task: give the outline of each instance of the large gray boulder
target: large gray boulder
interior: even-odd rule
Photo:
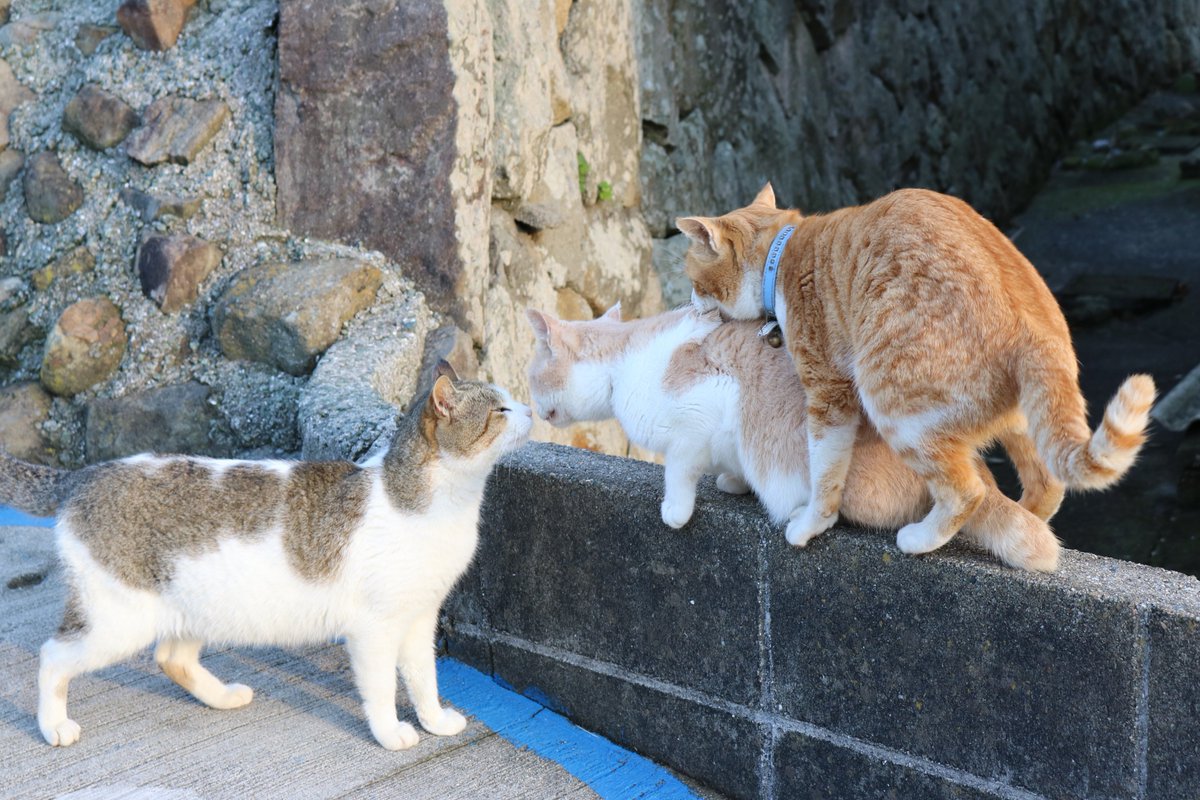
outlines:
[[[222,352],[229,358],[264,362],[293,375],[302,375],[311,371],[317,359],[340,335],[343,324],[373,301],[382,279],[380,270],[371,264],[347,259],[268,263],[244,270],[236,276],[212,311],[212,327]]]
[[[302,456],[307,459],[358,458],[366,454],[373,444],[382,438],[386,441],[395,430],[395,417],[406,410],[416,390],[421,370],[423,350],[431,322],[431,315],[420,294],[410,293],[381,303],[351,325],[347,335],[331,347],[321,359],[300,398],[298,420],[302,444]]]
[[[228,435],[223,429],[222,419],[211,398],[212,390],[199,382],[188,382],[113,398],[93,400],[87,407],[86,424],[86,444],[87,460],[92,463],[144,452],[177,453],[223,456],[231,454]]]

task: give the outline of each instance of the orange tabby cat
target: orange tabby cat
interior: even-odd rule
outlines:
[[[1035,269],[1000,231],[960,200],[926,190],[902,189],[866,205],[805,218],[798,211],[777,209],[769,183],[749,206],[717,218],[685,217],[676,224],[692,241],[685,261],[696,304],[746,320],[774,312],[806,392],[809,428],[811,498],[800,523],[809,537],[835,523],[860,418],[865,414],[888,443],[925,481],[935,502],[928,516],[899,530],[896,543],[905,553],[927,553],[945,544],[982,507],[1004,506],[1008,514],[992,514],[991,523],[1009,528],[1015,538],[1050,536],[1046,522],[1058,509],[1066,487],[1084,489],[1110,486],[1128,470],[1142,444],[1156,388],[1150,376],[1133,375],[1119,388],[1096,432],[1089,430],[1068,329],[1058,305]],[[1024,486],[1020,504],[1001,498],[976,453],[994,439],[1003,443]],[[1049,571],[1057,567],[1058,549],[1037,548],[1022,566]],[[764,289],[764,264],[779,236],[777,283]],[[773,310],[763,305],[774,293]]]

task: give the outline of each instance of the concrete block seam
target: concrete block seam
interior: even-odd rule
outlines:
[[[760,784],[762,796],[771,800],[780,800],[776,778],[777,773],[776,758],[780,736],[778,727],[768,725],[767,732],[767,743],[760,755],[759,767],[760,773]]]
[[[759,620],[761,648],[760,653],[760,707],[764,710],[773,707],[775,701],[774,686],[774,651],[771,638],[771,582],[762,579],[767,574],[768,564],[767,541],[760,535],[757,549],[759,601],[761,612]],[[760,755],[759,768],[759,779],[763,797],[777,800],[776,761],[775,755],[778,747],[779,733],[775,726],[768,726],[767,731],[768,744]]]
[[[773,708],[775,704],[774,681],[774,649],[772,641],[771,598],[771,582],[765,579],[769,571],[769,558],[766,539],[760,535],[757,548],[758,596],[760,611],[760,639],[762,646],[759,656],[760,684],[761,688],[760,706],[764,711]]]
[[[1151,658],[1150,619],[1153,608],[1152,604],[1139,604],[1137,608],[1138,614],[1138,636],[1140,649],[1137,655],[1141,660],[1139,682],[1135,699],[1134,762],[1133,768],[1137,787],[1136,800],[1144,800],[1147,796],[1149,777],[1150,682]]]
[[[946,782],[993,795],[1001,800],[1049,800],[1044,795],[972,774],[934,761],[823,728],[814,724],[787,718],[780,715],[742,705],[692,689],[678,686],[634,672],[614,664],[584,656],[552,646],[531,642],[501,631],[493,630],[467,623],[456,625],[457,631],[476,638],[496,642],[574,667],[592,672],[751,721],[769,730],[772,752],[759,763],[769,761],[772,765],[779,732],[793,732],[849,750],[877,761],[896,765]]]

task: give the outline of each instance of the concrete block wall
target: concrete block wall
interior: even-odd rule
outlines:
[[[533,443],[500,465],[489,487],[476,562],[444,609],[447,650],[583,725],[737,798],[1190,798],[1200,795],[1200,582],[1188,576],[1068,551],[1061,571],[1048,577],[1015,572],[961,546],[922,559],[903,556],[890,534],[837,527],[802,551],[793,551],[750,498],[725,496],[705,481],[692,522],[676,532],[659,521],[662,473],[656,465]]]

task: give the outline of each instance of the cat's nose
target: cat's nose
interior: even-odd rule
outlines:
[[[552,421],[556,418],[557,413],[556,409],[550,408],[544,412],[544,419],[548,421]]]

